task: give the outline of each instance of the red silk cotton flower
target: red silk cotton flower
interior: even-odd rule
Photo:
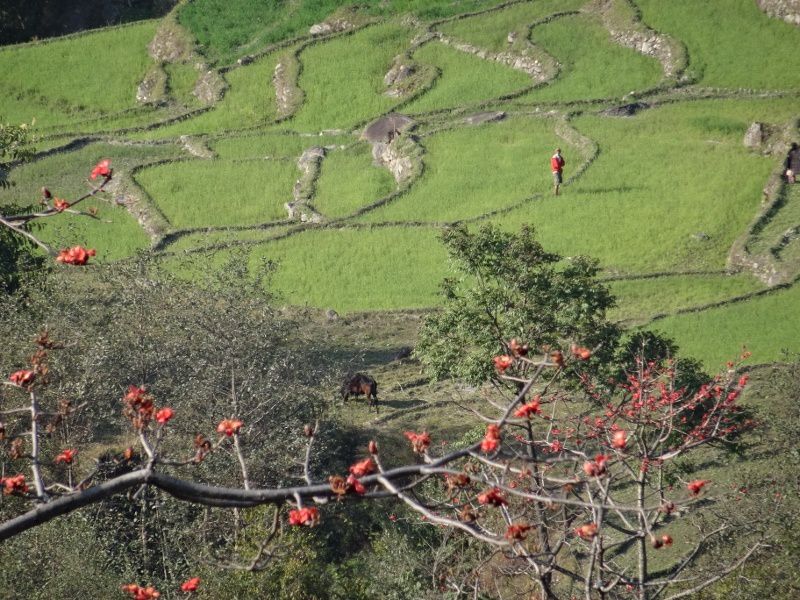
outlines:
[[[491,424],[487,426],[485,436],[481,443],[481,448],[483,452],[489,453],[495,451],[499,447],[501,439],[499,426],[495,424]]]
[[[610,457],[602,454],[598,454],[593,461],[584,462],[583,469],[586,475],[592,477],[600,476],[606,474],[606,463]]]
[[[508,504],[505,498],[501,493],[500,489],[495,487],[477,496],[478,503],[482,505],[502,506]]]
[[[238,420],[228,419],[224,419],[218,424],[217,428],[217,432],[225,435],[229,437],[239,432],[239,429],[243,426],[243,422]]]
[[[598,533],[598,528],[597,524],[592,522],[582,525],[578,527],[574,530],[576,534],[583,539],[588,541],[595,537]]]
[[[501,355],[493,357],[493,361],[497,370],[501,373],[505,372],[513,363],[513,358],[508,355]]]
[[[375,471],[375,464],[371,458],[367,458],[350,466],[349,470],[352,475],[358,478],[362,477],[371,473]]]
[[[625,449],[627,442],[627,432],[623,430],[617,430],[612,436],[611,447],[618,449]]]
[[[160,592],[155,588],[151,586],[146,587],[142,587],[136,584],[128,584],[123,586],[122,587],[122,591],[128,593],[135,600],[154,600],[160,598]]]
[[[75,246],[68,249],[62,249],[56,257],[56,261],[65,264],[78,265],[82,266],[87,264],[90,257],[94,257],[97,252],[93,249],[87,249],[81,246]]]
[[[430,445],[431,441],[429,434],[427,432],[417,433],[411,431],[407,431],[403,434],[411,443],[413,451],[418,454],[424,453]]]
[[[510,541],[515,540],[524,540],[526,536],[527,531],[531,529],[530,525],[520,524],[513,524],[509,525],[505,534],[505,538]]]
[[[110,166],[110,160],[104,159],[98,163],[93,169],[90,176],[92,180],[96,179],[99,176],[110,178],[112,172]]]
[[[65,449],[59,454],[55,457],[54,462],[57,463],[72,464],[77,453],[77,450],[73,449]]]
[[[172,408],[166,407],[161,409],[156,412],[155,417],[156,421],[160,424],[166,424],[169,420],[173,418],[174,412]]]
[[[687,488],[691,494],[691,495],[696,496],[702,491],[703,487],[712,482],[709,480],[693,480],[687,484]]]
[[[514,414],[515,417],[528,418],[532,415],[541,413],[540,399],[537,395],[531,402],[524,404],[517,409]]]
[[[31,370],[20,370],[13,373],[9,376],[9,380],[13,383],[18,386],[23,387],[27,386],[31,384],[35,378],[35,373]]]
[[[311,527],[315,526],[319,521],[319,510],[315,507],[311,507],[309,508],[303,508],[291,510],[289,513],[289,521],[290,525],[297,526],[305,525]]]
[[[5,495],[20,494],[28,493],[29,489],[25,481],[25,477],[22,473],[18,475],[6,478],[0,478],[0,483],[3,487],[3,492]]]
[[[192,592],[197,591],[201,580],[199,577],[193,577],[184,582],[181,586],[181,591],[186,592]]]
[[[59,198],[54,198],[54,209],[59,212],[63,212],[65,210],[70,207],[70,203],[64,200]]]

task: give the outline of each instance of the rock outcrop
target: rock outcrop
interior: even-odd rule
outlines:
[[[225,88],[225,82],[220,74],[213,70],[205,70],[198,78],[192,93],[196,97],[204,104],[209,105],[215,103],[220,99]]]
[[[327,153],[323,147],[316,146],[306,149],[298,159],[297,166],[300,171],[301,177],[296,182],[293,188],[293,200],[283,205],[287,211],[289,219],[298,219],[302,222],[320,223],[323,217],[313,209],[311,203],[314,193],[315,182],[319,175],[322,161]]]
[[[756,0],[757,6],[768,15],[774,18],[778,18],[796,26],[800,26],[800,0]]]
[[[277,64],[273,73],[272,82],[276,92],[277,114],[279,118],[285,118],[292,115],[302,103],[304,95],[302,91],[297,84],[297,75],[299,71],[299,66],[297,58],[294,54],[288,54],[281,57]]]
[[[639,53],[656,59],[661,63],[665,76],[669,78],[677,77],[686,66],[686,53],[680,42],[650,29],[641,22],[635,8],[626,0],[594,0],[583,9],[588,12],[597,14],[608,31],[615,43],[634,50]]]

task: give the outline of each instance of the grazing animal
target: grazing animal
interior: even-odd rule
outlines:
[[[357,373],[348,377],[343,384],[341,388],[341,393],[343,400],[347,400],[351,395],[357,397],[364,394],[369,400],[369,407],[374,406],[378,411],[377,382],[373,378],[368,375],[361,373]]]

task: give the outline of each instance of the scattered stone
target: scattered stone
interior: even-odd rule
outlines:
[[[633,116],[640,111],[644,109],[649,108],[648,104],[641,102],[635,102],[609,108],[601,112],[601,115],[615,117],[629,117]]]
[[[157,62],[170,63],[175,63],[181,61],[186,60],[191,52],[191,44],[189,43],[187,35],[180,26],[172,22],[168,22],[161,26],[157,31],[153,39],[148,46],[148,51],[151,57]]]
[[[317,146],[306,149],[299,158],[297,163],[298,167],[304,175],[309,175],[312,171],[316,172],[319,167],[319,164],[326,155],[326,150],[322,147]]]
[[[149,70],[142,81],[137,88],[136,97],[136,101],[141,104],[155,104],[159,102],[163,99],[166,79],[165,73],[159,68]]]
[[[403,81],[412,75],[415,71],[414,65],[409,65],[398,62],[399,63],[394,64],[386,74],[384,78],[384,84],[388,87]]]
[[[484,123],[501,121],[508,115],[503,111],[495,111],[493,112],[482,112],[476,113],[465,118],[464,122],[470,125],[476,125]]]
[[[698,232],[690,236],[694,239],[698,241],[706,241],[710,240],[710,236],[704,232]]]
[[[255,59],[256,58],[251,55],[247,55],[243,57],[242,57],[237,60],[237,65],[241,66],[245,66],[251,64]]]
[[[334,20],[322,22],[318,24],[314,24],[309,30],[310,35],[315,36],[320,36],[347,30],[353,27],[353,24],[344,19],[332,19]]]
[[[273,73],[272,82],[276,92],[276,100],[278,108],[278,115],[281,117],[287,117],[294,113],[302,103],[304,95],[301,89],[297,86],[296,75],[299,70],[299,65],[297,65],[297,58],[293,55],[282,56],[276,65]]]
[[[759,149],[763,144],[766,137],[766,132],[764,124],[759,122],[755,122],[750,125],[745,134],[743,142],[744,146],[751,149]]]
[[[205,104],[212,104],[220,98],[225,85],[220,75],[215,71],[211,70],[207,70],[198,77],[195,87],[192,94]]]

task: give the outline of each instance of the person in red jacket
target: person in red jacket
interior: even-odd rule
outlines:
[[[562,182],[562,171],[565,164],[565,160],[561,155],[561,149],[557,148],[554,155],[551,158],[551,168],[554,180],[554,189],[555,195],[559,195],[559,188]]]

